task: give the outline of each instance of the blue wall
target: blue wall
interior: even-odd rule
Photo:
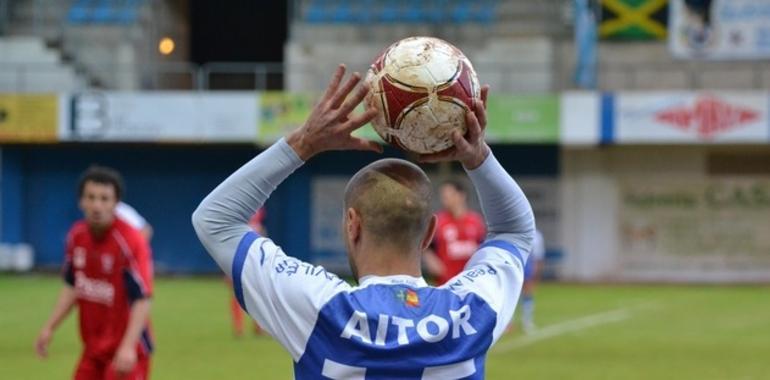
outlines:
[[[204,251],[197,239],[190,223],[190,215],[202,198],[230,173],[259,152],[251,146],[220,146],[94,145],[79,144],[48,146],[15,146],[2,148],[2,226],[0,230],[0,240],[6,242],[28,242],[35,247],[37,267],[54,268],[61,264],[65,237],[70,225],[81,216],[77,207],[76,188],[78,177],[92,163],[111,166],[122,172],[127,184],[125,201],[139,210],[155,228],[155,235],[152,242],[157,272],[216,272],[216,266]],[[332,152],[320,156],[302,168],[279,188],[267,204],[267,226],[270,236],[290,254],[303,259],[312,259],[308,234],[310,226],[310,183],[314,175],[351,174],[367,163],[381,156],[359,152]],[[496,154],[505,167],[514,175],[558,175],[558,146],[506,146],[494,148]],[[388,150],[387,156],[400,156],[399,152]]]

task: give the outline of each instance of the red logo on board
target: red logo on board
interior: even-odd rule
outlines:
[[[693,131],[700,137],[707,139],[720,133],[740,127],[755,121],[759,118],[759,112],[743,107],[729,104],[712,96],[708,96],[696,99],[694,106],[675,107],[655,113],[655,120],[688,132]]]

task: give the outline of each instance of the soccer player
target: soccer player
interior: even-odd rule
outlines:
[[[141,236],[139,231],[115,216],[115,209],[122,195],[122,179],[117,172],[109,168],[93,166],[84,173],[79,183],[79,205],[84,215],[84,219],[75,223],[68,233],[63,274],[65,282],[51,315],[41,330],[36,341],[36,351],[40,357],[46,357],[54,331],[76,305],[79,310],[80,337],[85,347],[73,377],[77,380],[92,380],[115,379],[143,380],[148,378],[151,352],[153,345],[149,329],[150,299],[153,285],[151,252],[146,240]]]
[[[151,241],[154,231],[150,223],[134,208],[128,204],[120,200],[117,205],[115,211],[115,215],[136,229],[140,231],[143,237],[149,242]]]
[[[352,93],[361,77],[356,73],[342,84],[345,68],[340,66],[306,123],[244,165],[209,194],[191,217],[199,238],[220,267],[233,278],[236,296],[246,311],[289,352],[294,362],[295,379],[330,379],[398,378],[418,379],[483,378],[486,353],[511,320],[522,285],[524,264],[530,251],[535,228],[531,207],[520,188],[498,163],[482,136],[487,117],[481,100],[466,115],[468,134],[454,133],[454,150],[420,157],[425,161],[457,160],[462,163],[477,191],[490,235],[467,264],[463,272],[439,288],[429,286],[421,276],[421,255],[431,242],[437,220],[430,210],[432,187],[426,174],[417,166],[401,159],[383,159],[366,166],[351,178],[344,194],[343,233],[352,272],[359,286],[352,286],[326,270],[287,255],[279,246],[249,229],[248,220],[279,184],[311,158],[324,151],[357,149],[382,152],[378,144],[351,136],[351,132],[370,121],[377,113],[371,108],[360,114],[351,113],[365,98],[367,90],[363,85]],[[487,87],[482,90],[482,98],[486,98]]]
[[[538,230],[536,230],[532,251],[524,269],[524,282],[521,297],[521,320],[522,328],[525,333],[531,333],[535,331],[536,327],[534,320],[534,314],[535,304],[534,295],[536,285],[539,279],[540,265],[545,256],[545,245],[542,233]]]
[[[463,271],[467,262],[478,248],[486,235],[483,217],[469,208],[467,204],[467,193],[464,186],[458,181],[449,180],[443,183],[440,189],[440,198],[443,209],[437,215],[437,226],[432,247],[424,253],[424,259],[428,271],[436,277],[439,284],[443,284]]]

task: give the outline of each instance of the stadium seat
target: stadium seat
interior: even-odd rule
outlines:
[[[310,2],[307,9],[305,13],[305,21],[309,23],[322,23],[327,21],[327,10],[321,6],[316,2]]]
[[[126,0],[122,7],[115,14],[114,20],[118,23],[123,24],[130,24],[135,23],[138,19],[138,15],[141,4],[141,0]]]
[[[494,17],[496,9],[497,1],[493,0],[482,0],[477,3],[475,8],[472,12],[470,17],[472,21],[481,23],[488,24],[494,21]]]
[[[428,2],[412,2],[406,1],[399,5],[401,9],[401,14],[400,21],[410,23],[419,23],[424,21],[424,7],[426,7]]]
[[[375,20],[375,6],[376,0],[362,0],[356,2],[358,8],[355,13],[356,13],[357,22],[363,24],[367,24]]]
[[[451,20],[457,23],[464,23],[470,21],[471,4],[466,1],[461,1],[456,3],[451,11]]]
[[[436,24],[438,24],[446,21],[445,18],[445,14],[449,6],[449,0],[435,0],[426,5],[425,21]]]
[[[307,21],[314,23],[324,23],[343,22],[342,20],[348,17],[343,9],[340,13],[340,8],[344,6],[345,1],[341,0],[310,0],[307,12],[305,15]]]
[[[116,10],[113,6],[113,1],[109,0],[99,0],[96,5],[91,14],[91,21],[95,23],[111,23],[113,20],[114,14]]]
[[[393,1],[380,1],[379,13],[377,19],[382,22],[391,23],[396,22],[399,18],[399,7],[397,2]]]
[[[367,24],[372,22],[385,23],[440,23],[444,22],[463,23],[473,22],[484,23],[491,23],[494,19],[497,4],[499,0],[483,0],[479,1],[465,0],[429,0],[421,1],[399,0],[307,0],[302,20],[309,23]]]
[[[78,0],[73,3],[68,12],[67,17],[68,22],[75,24],[80,24],[88,22],[90,15],[90,10],[92,6],[90,0]]]
[[[67,15],[68,22],[72,24],[86,24],[90,23],[111,24],[123,24],[125,25],[134,23],[138,20],[139,10],[142,5],[144,0],[77,0],[71,5]]]
[[[333,9],[332,17],[331,21],[338,23],[350,23],[356,21],[355,15],[352,8],[352,2],[345,0],[341,0],[343,1],[339,1]]]

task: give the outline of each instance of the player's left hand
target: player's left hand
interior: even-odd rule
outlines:
[[[131,372],[136,364],[138,359],[137,356],[136,348],[132,347],[126,347],[121,345],[117,351],[113,359],[113,367],[115,371],[119,374],[127,374]]]
[[[40,358],[46,358],[48,355],[48,347],[51,341],[53,333],[50,328],[44,327],[40,332],[36,340],[35,344],[35,348],[37,353]]]
[[[291,133],[286,138],[287,143],[292,147],[299,157],[304,161],[319,153],[332,150],[368,150],[382,153],[382,147],[375,142],[351,136],[352,132],[370,122],[376,116],[377,110],[369,109],[360,114],[352,115],[353,110],[364,100],[369,90],[362,85],[353,93],[361,79],[360,73],[353,73],[342,85],[342,80],[345,74],[345,65],[340,65],[334,73],[330,83],[321,99],[316,105],[304,125]]]
[[[476,168],[482,164],[490,152],[490,148],[486,143],[484,137],[484,132],[487,124],[486,107],[486,101],[489,89],[489,85],[484,85],[481,89],[481,99],[475,99],[474,102],[472,112],[466,112],[466,123],[467,131],[464,136],[458,131],[454,131],[452,135],[454,146],[444,151],[432,154],[420,155],[419,160],[423,162],[459,161],[466,169],[471,170]]]

